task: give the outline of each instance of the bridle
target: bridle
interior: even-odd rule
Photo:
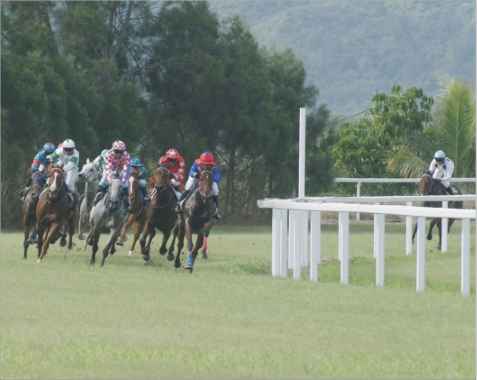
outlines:
[[[172,189],[170,189],[169,194],[169,198],[166,204],[164,205],[159,205],[157,202],[157,195],[158,195],[166,190],[170,188],[170,172],[168,168],[164,166],[160,166],[160,167],[156,169],[156,171],[161,168],[167,172],[163,174],[167,180],[161,182],[166,182],[165,184],[155,185],[154,188],[156,192],[156,194],[151,194],[154,198],[154,208],[158,208],[161,209],[165,208],[171,203],[173,190],[172,192]]]
[[[63,177],[63,173],[62,169],[58,168],[54,168],[50,169],[50,172],[58,171],[61,175],[61,180],[58,189],[55,188],[52,192],[51,186],[49,184],[47,192],[49,193],[50,197],[46,197],[46,202],[50,203],[51,204],[57,204],[61,203],[65,199],[67,195],[67,194],[66,190],[64,196],[60,200],[56,200],[56,198],[63,187],[63,182],[64,184]],[[50,173],[50,177],[51,179],[51,175]]]

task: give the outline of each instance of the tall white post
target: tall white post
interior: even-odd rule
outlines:
[[[287,270],[288,270],[287,266],[288,250],[287,252],[288,246],[288,210],[284,209],[279,210],[279,216],[280,242],[279,247],[280,245],[280,250],[279,257],[280,255],[279,272],[280,277],[287,277]]]
[[[385,257],[384,245],[385,233],[385,214],[375,214],[375,218],[377,237],[374,243],[378,245],[375,247],[376,259],[376,286],[382,288],[384,287],[384,271],[385,267],[384,263]]]
[[[424,292],[425,284],[425,223],[425,217],[420,217],[420,216],[416,219],[418,220],[417,225],[418,223],[417,234],[417,254],[416,277],[416,292]]]
[[[461,232],[461,291],[463,295],[469,295],[470,287],[470,219],[462,219]]]
[[[341,278],[340,282],[344,284],[348,284],[349,272],[349,212],[339,212],[339,254],[341,258],[341,268],[340,272]]]
[[[447,252],[448,240],[448,218],[442,218],[441,221],[441,252]],[[443,201],[442,204],[442,208],[448,209],[448,201]]]
[[[302,199],[305,195],[305,152],[306,120],[306,108],[300,108],[300,117],[299,119],[300,123],[299,146],[299,176],[298,197]]]
[[[410,216],[406,216],[406,255],[410,255],[412,252],[412,222],[413,218]],[[412,206],[412,202],[406,202],[406,206],[410,207]]]
[[[318,266],[321,262],[321,211],[311,211],[310,244],[310,280],[315,282],[318,281]]]

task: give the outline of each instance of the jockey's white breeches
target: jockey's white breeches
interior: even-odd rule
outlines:
[[[198,180],[196,178],[189,176],[188,180],[185,186],[185,190],[190,190],[188,189],[193,188]],[[212,187],[212,195],[214,196],[218,196],[219,191],[218,188],[218,184],[215,182],[213,182]]]
[[[440,180],[446,175],[446,171],[444,170],[436,169],[433,174],[432,177],[435,179]],[[447,188],[451,185],[450,184],[449,180],[444,180],[446,181],[441,181],[441,182],[445,188]]]
[[[101,179],[100,182],[101,183],[105,186],[110,184],[108,179],[106,171],[103,171],[103,174]],[[121,186],[124,188],[127,188],[129,184],[128,185],[127,178],[125,184],[125,185]],[[121,172],[119,173],[121,177],[120,177],[122,181],[122,172]],[[141,182],[138,183],[141,184]]]
[[[75,185],[78,175],[78,168],[79,167],[75,166],[73,168],[68,171],[65,175],[65,182],[68,192],[73,193],[75,192]]]

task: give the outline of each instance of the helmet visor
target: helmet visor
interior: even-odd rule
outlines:
[[[114,153],[120,155],[122,155],[124,151],[125,150],[115,149],[114,148]]]

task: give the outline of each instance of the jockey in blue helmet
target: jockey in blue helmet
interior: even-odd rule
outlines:
[[[146,178],[147,170],[138,157],[133,157],[135,158],[132,158],[129,165],[130,165],[130,173],[138,173],[139,185],[140,189],[143,194],[146,201],[147,201],[146,184],[147,183]]]

